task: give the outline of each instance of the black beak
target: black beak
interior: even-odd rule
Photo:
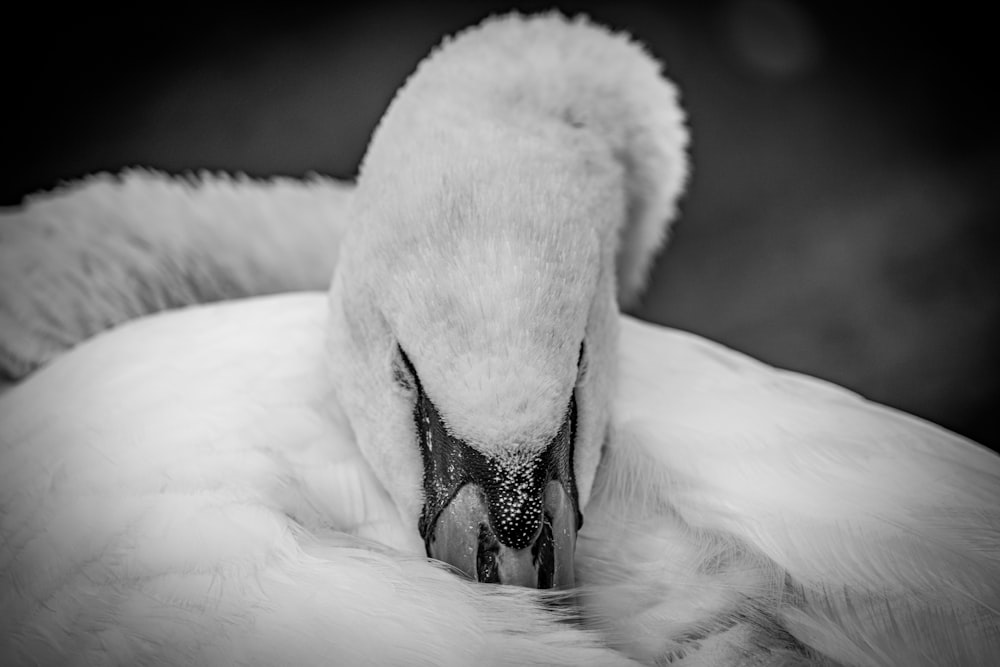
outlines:
[[[562,426],[543,451],[529,456],[489,457],[449,434],[433,404],[419,388],[415,416],[424,466],[425,503],[419,525],[428,556],[447,562],[473,579],[482,582],[519,585],[535,588],[571,588],[574,584],[574,552],[577,532],[582,523],[572,465],[576,418],[575,397],[570,400]]]

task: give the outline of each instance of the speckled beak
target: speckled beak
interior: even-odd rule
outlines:
[[[532,453],[511,452],[503,458],[487,456],[448,433],[434,404],[420,391],[415,414],[424,466],[425,502],[419,528],[428,556],[447,562],[471,578],[482,582],[518,585],[536,588],[569,588],[575,584],[573,560],[577,532],[583,520],[579,512],[572,463],[576,416],[575,398],[570,401],[562,426],[544,450]]]

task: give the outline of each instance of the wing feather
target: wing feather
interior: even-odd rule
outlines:
[[[773,368],[698,337],[624,318],[619,391],[616,406],[616,444],[630,463],[623,485],[649,488],[647,502],[664,502],[691,528],[738,539],[776,564],[788,577],[775,612],[797,639],[846,664],[994,664],[1000,649],[1000,457],[981,446],[914,417],[871,402],[829,383]]]
[[[16,381],[53,357],[101,331],[141,315],[198,303],[288,291],[326,288],[332,276],[354,186],[318,175],[302,180],[279,178],[263,180],[209,173],[175,178],[159,172],[135,169],[117,175],[97,174],[50,192],[31,195],[22,206],[0,212],[0,331],[0,377]]]

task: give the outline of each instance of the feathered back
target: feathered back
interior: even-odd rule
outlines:
[[[207,174],[179,178],[148,170],[129,170],[118,175],[98,174],[50,192],[31,195],[23,206],[0,213],[0,379],[16,381],[76,344],[104,330],[146,314],[198,303],[302,289],[322,289],[330,282],[346,220],[345,209],[352,186],[325,178],[256,180],[245,177]]]

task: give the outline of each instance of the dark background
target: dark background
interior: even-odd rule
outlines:
[[[645,42],[680,86],[693,130],[694,177],[669,249],[660,259],[639,316],[694,331],[780,366],[814,374],[943,425],[997,449],[1000,437],[995,418],[998,388],[1000,160],[994,31],[984,3],[795,2],[791,0],[739,0],[727,2],[566,3],[565,13],[584,12]],[[322,10],[283,2],[266,11],[164,3],[120,13],[41,7],[9,15],[2,53],[4,77],[0,204],[15,204],[26,194],[95,171],[142,164],[176,173],[203,168],[297,176],[314,170],[345,178],[353,176],[371,131],[394,91],[439,38],[502,9],[540,10],[552,5],[472,3],[367,4]]]

